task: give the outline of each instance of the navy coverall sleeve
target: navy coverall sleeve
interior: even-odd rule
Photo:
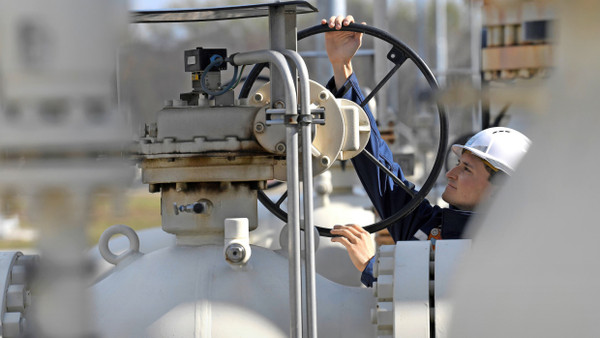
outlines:
[[[363,271],[361,275],[361,281],[364,285],[368,287],[372,287],[373,281],[374,283],[377,279],[374,277],[373,272],[373,268],[375,261],[375,257],[372,257]]]
[[[400,187],[364,155],[362,153],[351,159],[360,180],[376,210],[382,218],[387,218],[402,208],[412,197]],[[406,180],[399,165],[393,161],[393,154],[388,146],[381,136],[374,117],[368,106],[363,107],[368,116],[371,126],[371,136],[364,150],[367,150],[410,188],[414,191],[414,185]],[[397,222],[387,227],[394,241],[415,239],[413,236],[422,225],[432,218],[434,213],[433,208],[429,202],[425,201],[419,205],[415,211]],[[333,78],[327,83],[327,88],[339,98],[344,98],[360,104],[365,100],[356,77],[353,73],[347,80],[343,87],[337,90]],[[373,265],[376,258],[372,258],[361,275],[361,282],[369,288],[376,279],[373,275]]]
[[[399,186],[363,154],[361,153],[352,159],[356,172],[372,203],[382,219],[389,217],[402,208],[402,207],[413,198]],[[365,105],[364,109],[368,116],[371,126],[371,135],[365,150],[367,150],[410,188],[416,193],[413,184],[406,180],[399,165],[393,161],[393,155],[386,142],[382,139],[374,118],[369,108]],[[429,202],[425,201],[418,206],[416,210],[399,221],[389,226],[388,229],[394,241],[414,239],[413,235],[433,216],[433,208]],[[355,75],[353,73],[340,90],[335,90],[335,82],[331,78],[326,87],[333,92],[336,97],[348,99],[361,105],[364,98]]]

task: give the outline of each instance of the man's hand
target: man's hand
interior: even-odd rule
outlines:
[[[341,88],[346,80],[352,73],[351,59],[360,47],[362,42],[362,33],[343,31],[338,32],[331,32],[325,33],[325,38],[326,50],[334,71],[334,77],[337,89]],[[329,27],[338,30],[343,26],[347,26],[355,21],[353,17],[350,15],[346,17],[340,16],[332,16],[329,20],[323,19],[320,24],[328,24]]]
[[[355,266],[360,272],[363,272],[369,261],[375,254],[375,250],[372,238],[368,232],[361,227],[355,224],[344,225],[346,226],[335,225],[330,234],[332,234],[340,237],[333,237],[330,241],[340,243],[346,247],[351,260]]]

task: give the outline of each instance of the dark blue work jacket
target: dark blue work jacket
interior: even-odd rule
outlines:
[[[441,229],[441,239],[456,239],[461,238],[467,222],[472,212],[459,210],[455,208],[442,208],[424,200],[413,212],[387,227],[394,241],[415,240],[428,240],[429,235],[434,228]],[[387,218],[402,208],[412,197],[395,183],[362,153],[351,159],[360,180],[376,210],[382,218]],[[375,120],[369,108],[365,105],[364,109],[368,116],[371,126],[371,132],[370,139],[365,149],[368,151],[416,193],[414,185],[406,180],[399,165],[393,161],[392,152],[378,131]],[[364,98],[355,75],[352,74],[341,89],[337,90],[333,78],[328,82],[327,87],[336,97],[350,100],[361,105]],[[374,257],[362,273],[361,282],[370,288],[375,280],[373,274]]]

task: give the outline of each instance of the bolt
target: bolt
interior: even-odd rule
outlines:
[[[264,98],[262,94],[260,93],[256,93],[254,96],[254,100],[259,103],[263,101]]]
[[[275,147],[275,150],[280,153],[284,153],[286,150],[286,145],[283,143],[282,142],[278,143]]]
[[[179,192],[186,191],[188,188],[188,186],[186,182],[176,182],[176,191]]]
[[[18,337],[22,336],[22,334],[25,324],[25,319],[20,312],[7,312],[3,315],[2,322],[2,327],[3,337]]]
[[[263,133],[265,129],[265,125],[263,123],[259,122],[255,124],[255,128],[254,128],[256,133]]]
[[[244,259],[246,255],[245,249],[242,245],[237,243],[233,243],[227,247],[225,254],[226,256],[226,260],[232,263],[236,264],[241,263]]]
[[[8,311],[13,312],[22,312],[25,310],[26,298],[26,294],[25,285],[19,284],[21,285],[13,285],[8,286],[6,293],[6,306]]]
[[[328,167],[330,165],[331,161],[329,157],[327,156],[323,156],[320,160],[320,161],[322,165],[323,166]]]
[[[330,94],[326,91],[321,91],[319,94],[319,99],[322,101],[324,101],[328,99],[329,95]]]
[[[26,267],[23,265],[15,265],[11,271],[11,282],[14,284],[26,284],[27,280],[27,275],[26,277],[27,272]]]
[[[283,101],[277,101],[273,104],[273,108],[280,109],[286,108],[285,107],[285,105]]]

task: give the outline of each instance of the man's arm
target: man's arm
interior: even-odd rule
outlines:
[[[343,31],[338,32],[329,32],[325,34],[326,51],[333,69],[336,88],[340,89],[353,72],[351,61],[352,58],[360,47],[362,43],[362,33]],[[340,16],[332,16],[328,21],[324,19],[320,23],[327,24],[330,28],[341,29],[342,26],[346,26],[354,22],[354,18],[350,15],[346,17]]]
[[[357,78],[352,72],[351,60],[360,46],[362,37],[362,33],[339,31],[325,33],[326,50],[334,71],[334,78],[327,84],[327,88],[339,98],[345,98],[362,105],[364,99]],[[381,170],[362,153],[351,159],[359,178],[369,197],[377,211],[382,218],[387,218],[396,212],[413,197],[399,187]],[[393,161],[393,154],[386,142],[381,137],[375,119],[367,104],[364,108],[371,125],[371,135],[365,149],[399,178],[409,187],[413,189],[414,185],[406,180],[399,165]],[[426,202],[418,207],[419,211],[410,215],[391,227],[390,232],[395,241],[410,239],[419,228],[423,220],[430,213],[431,205]],[[354,18],[350,16],[345,17],[337,16],[326,20],[322,20],[322,24],[328,24],[330,28],[340,29],[344,26],[354,22]]]
[[[338,97],[342,97],[360,104],[365,100],[356,78],[353,74],[351,60],[360,46],[362,39],[362,33],[339,31],[325,33],[326,50],[334,71],[334,79],[326,86]],[[363,186],[381,217],[386,218],[393,214],[403,205],[411,199],[410,195],[394,185],[393,181],[363,154],[358,154],[352,161]],[[375,279],[372,274],[372,269],[375,251],[370,235],[363,229],[355,225],[335,226],[331,233],[339,237],[332,238],[332,242],[339,242],[345,246],[354,265],[362,274],[361,281],[369,287]],[[406,181],[398,164],[394,163],[392,153],[378,131],[375,120],[369,108],[364,106],[371,125],[371,137],[365,149],[369,152],[409,186],[413,185]],[[410,238],[418,228],[418,222],[404,222],[390,226],[390,231],[395,240]],[[343,25],[348,25],[355,21],[352,16],[345,17],[339,16],[326,20],[322,20],[322,24],[327,24],[332,28],[340,29]],[[339,90],[343,88],[348,90]]]

